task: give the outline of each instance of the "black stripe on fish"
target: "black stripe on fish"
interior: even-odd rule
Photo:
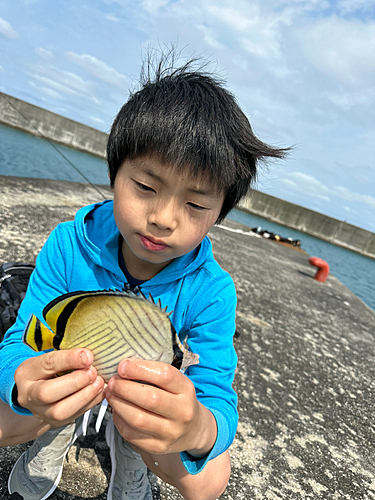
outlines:
[[[38,318],[36,321],[34,335],[34,340],[36,345],[38,349],[38,351],[42,351],[43,340],[42,339],[41,323],[40,322]]]
[[[53,340],[53,345],[55,349],[59,349],[59,347],[63,339],[66,326],[69,319],[75,309],[80,301],[84,300],[88,296],[83,295],[76,298],[72,300],[65,306],[63,310],[60,314],[57,320],[56,325],[56,334]]]
[[[131,333],[130,329],[126,328],[126,325],[124,324],[125,327],[129,336],[128,338],[133,340],[133,346],[130,341],[129,343],[134,349],[138,353],[142,351],[144,353],[146,352],[143,346],[140,344],[139,339],[142,338],[141,335],[142,332],[137,328],[136,324],[132,321],[131,317],[127,314],[126,307],[123,308],[121,307],[122,310],[124,315],[137,333],[140,334],[138,338],[136,337]],[[128,305],[131,310],[133,311],[140,322],[142,325],[142,322],[139,317],[138,315],[132,306],[131,301],[129,301]]]
[[[142,312],[144,315],[146,317],[157,332],[157,333],[161,333],[158,327],[154,322],[152,317],[147,313],[147,310],[143,310]],[[138,319],[140,323],[144,326],[144,324],[142,318],[138,313],[131,303],[129,301],[129,306],[133,311],[135,315]],[[148,330],[147,332],[150,337],[154,340],[156,344],[162,347],[162,345],[160,341],[154,336],[152,332]],[[140,333],[136,326],[135,325],[131,320],[129,317],[129,320],[137,331]]]

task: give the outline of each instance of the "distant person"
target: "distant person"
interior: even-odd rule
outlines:
[[[270,148],[254,135],[248,120],[233,97],[215,77],[188,64],[178,69],[166,69],[169,60],[162,60],[154,75],[144,77],[141,89],[130,96],[113,123],[107,147],[110,182],[115,198],[78,210],[74,221],[60,224],[51,234],[40,253],[15,325],[8,330],[0,350],[0,433],[2,446],[36,439],[11,471],[10,492],[28,500],[44,500],[54,491],[60,479],[65,454],[82,430],[82,415],[106,398],[114,411],[105,430],[113,467],[108,494],[110,500],[152,500],[147,467],[163,480],[175,486],[186,500],[216,499],[225,490],[230,474],[229,448],[234,438],[238,422],[237,397],[232,387],[237,360],[234,346],[236,295],[232,279],[215,261],[207,234],[247,193],[256,175],[258,162],[268,157],[283,158],[287,150]],[[126,285],[160,300],[172,312],[171,321],[182,339],[187,335],[189,348],[200,356],[200,363],[183,372],[163,363],[131,359],[120,362],[117,375],[106,386],[95,370],[91,350],[81,349],[37,354],[22,342],[22,335],[30,313],[40,318],[45,305],[61,294],[78,290],[121,289]],[[69,372],[59,377],[55,374]]]

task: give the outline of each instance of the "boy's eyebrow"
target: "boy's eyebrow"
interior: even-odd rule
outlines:
[[[205,195],[212,196],[215,194],[214,190],[209,189],[193,188],[188,188],[188,191],[195,194]]]
[[[209,196],[213,196],[216,194],[215,193],[214,189],[205,189],[196,187],[191,187],[187,189],[190,193]],[[146,166],[142,165],[141,168],[144,172],[145,173],[156,180],[165,185],[166,181],[160,176],[151,169]]]
[[[166,184],[165,180],[151,169],[147,167],[143,166],[141,168],[143,171],[145,173],[156,180],[163,184]]]

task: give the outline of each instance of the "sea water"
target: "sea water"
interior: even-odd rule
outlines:
[[[107,166],[105,161],[93,156],[51,142],[11,128],[0,124],[0,175],[5,175],[62,180],[77,182],[89,182],[97,184],[108,184]],[[375,311],[375,260],[290,228],[269,221],[260,217],[237,210],[233,210],[228,218],[251,227],[261,226],[262,229],[301,241],[301,246],[309,255],[321,258],[328,262],[331,273],[335,276]]]
[[[312,236],[265,219],[261,217],[238,210],[234,210],[228,215],[230,219],[253,228],[261,227],[263,229],[284,237],[290,237],[301,241],[301,248],[307,252],[310,256],[315,256],[323,259],[329,264],[330,272],[335,276],[368,305],[375,310],[375,260],[344,248]]]

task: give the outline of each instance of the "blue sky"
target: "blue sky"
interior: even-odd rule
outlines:
[[[142,52],[149,46],[156,47],[177,42],[184,56],[201,55],[213,61],[212,68],[227,80],[227,86],[235,95],[259,138],[276,146],[297,145],[290,158],[261,171],[257,186],[259,190],[375,232],[375,4],[373,0],[287,0],[283,1],[259,0],[250,1],[214,0],[205,1],[189,0],[83,0],[79,2],[56,0],[0,0],[0,90],[14,96],[104,131],[109,131],[112,120],[136,83],[140,68]]]

